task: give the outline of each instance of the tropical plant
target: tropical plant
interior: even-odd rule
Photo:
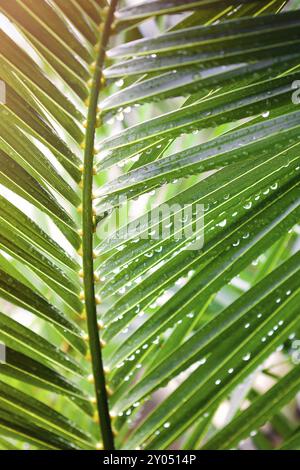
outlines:
[[[283,0],[150,0],[143,3],[99,0],[0,0],[0,76],[1,82],[0,131],[0,294],[1,298],[0,337],[5,354],[0,365],[0,449],[168,449],[236,449],[245,438],[259,449],[300,448],[300,430],[296,417],[296,395],[300,388],[300,371],[297,335],[300,329],[299,225],[300,114],[299,101],[300,15],[299,2]],[[194,233],[180,239],[175,221],[177,215]],[[166,206],[177,207],[173,219],[159,210]],[[182,217],[182,207],[192,209],[192,220]]]

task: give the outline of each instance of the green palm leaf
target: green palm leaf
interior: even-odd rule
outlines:
[[[293,1],[167,0],[133,3],[114,0],[0,0],[0,92],[0,163],[0,340],[6,352],[0,363],[0,449],[61,449],[124,449],[237,449],[246,438],[259,449],[293,449],[299,447],[299,426],[284,410],[294,410],[299,386],[298,344],[299,323],[299,114],[298,105],[300,11]],[[264,430],[265,423],[281,437],[276,447]],[[257,383],[273,381],[263,394]],[[228,407],[227,417],[218,418],[223,407]]]

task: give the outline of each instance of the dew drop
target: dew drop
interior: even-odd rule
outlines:
[[[218,224],[216,224],[220,227],[225,227],[227,223],[227,220],[225,219],[223,220]]]
[[[251,353],[247,353],[247,354],[243,356],[243,361],[248,361],[251,357]]]

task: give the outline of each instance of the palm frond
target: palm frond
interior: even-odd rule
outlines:
[[[258,449],[275,448],[263,429],[266,422],[281,435],[280,449],[299,448],[299,430],[283,413],[284,407],[292,403],[299,389],[299,368],[291,350],[299,328],[299,168],[299,111],[293,98],[299,78],[300,11],[288,1],[154,0],[131,5],[113,0],[0,0],[0,79],[5,85],[5,98],[0,106],[0,297],[0,341],[6,345],[6,358],[0,365],[0,448],[17,449],[28,443],[32,449],[168,449],[171,445],[186,449],[233,449],[250,436]],[[230,416],[220,426],[215,424],[216,411],[229,402]],[[275,356],[287,364],[277,375],[269,371],[267,362]],[[272,378],[272,385],[264,394],[257,391],[256,377]],[[129,206],[129,217],[121,219],[125,206]],[[191,220],[182,212],[183,208],[193,214]],[[172,208],[172,218],[163,208]]]

